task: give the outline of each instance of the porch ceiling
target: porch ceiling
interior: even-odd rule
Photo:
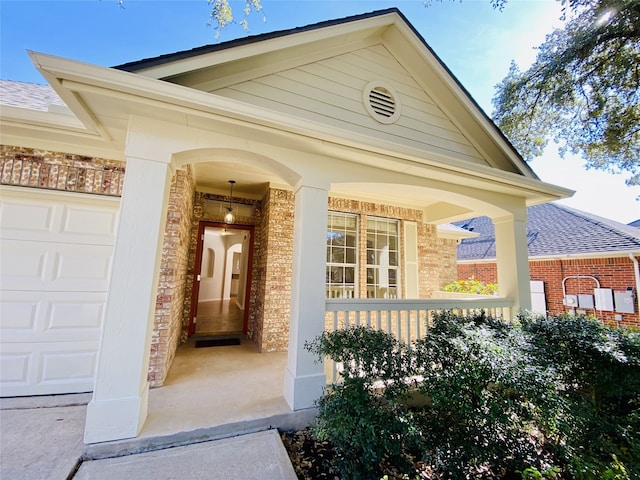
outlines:
[[[235,180],[234,194],[245,198],[260,199],[266,192],[270,185],[282,188],[289,188],[281,178],[264,170],[250,166],[229,162],[218,162],[214,163],[199,163],[194,166],[194,177],[197,190],[203,192],[229,195],[229,180]]]
[[[269,187],[290,190],[291,186],[287,185],[281,178],[264,170],[250,166],[231,162],[216,162],[214,163],[199,163],[194,166],[194,175],[197,191],[225,195],[229,194],[229,180],[235,180],[234,190],[234,196],[246,198],[261,199]],[[333,186],[330,192],[331,196],[388,204],[423,210],[442,203],[437,192],[424,188],[414,188],[400,187],[394,184],[366,184],[338,184]],[[472,212],[465,209],[464,212]]]

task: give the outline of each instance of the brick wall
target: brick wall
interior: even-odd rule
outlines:
[[[529,262],[531,280],[544,280],[547,309],[551,315],[559,315],[570,312],[570,308],[563,306],[563,278],[577,276],[594,276],[599,282],[601,288],[610,288],[614,291],[624,291],[630,286],[636,288],[633,262],[627,257],[612,257],[608,258],[559,259],[534,261]],[[465,279],[472,277],[485,282],[497,283],[496,263],[479,263],[475,264],[458,264],[458,278]],[[593,294],[593,288],[598,285],[592,280],[587,278],[570,278],[565,281],[565,290],[567,295],[586,294]],[[585,314],[595,316],[606,323],[614,325],[618,324],[615,318],[616,312],[603,312],[587,309]],[[619,324],[640,326],[640,318],[636,310],[635,314],[622,314],[622,319]],[[637,309],[637,300],[634,307]]]
[[[487,283],[497,284],[497,267],[495,262],[481,263],[462,263],[458,265],[458,279],[462,280],[473,279]]]
[[[271,188],[263,198],[260,237],[260,250],[254,250],[256,259],[254,272],[257,282],[255,318],[253,322],[256,342],[262,352],[286,351],[288,347],[290,312],[293,251],[294,205],[295,200],[293,192]]]
[[[437,253],[439,272],[439,279],[437,289],[440,290],[446,285],[458,279],[457,254],[457,241],[454,239],[438,239],[437,248]]]
[[[51,151],[39,150],[28,148],[0,145],[0,184],[10,185],[84,193],[89,193],[116,196],[121,196],[124,179],[125,166],[124,162]]]
[[[190,166],[178,171],[173,176],[170,189],[161,263],[153,331],[148,378],[152,387],[161,386],[164,382],[175,355],[176,350],[181,340],[187,275],[191,240],[191,222],[195,188]]]

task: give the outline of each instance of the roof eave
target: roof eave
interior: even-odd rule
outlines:
[[[346,35],[371,28],[385,29],[393,25],[418,49],[422,51],[423,58],[432,66],[436,66],[442,81],[446,82],[464,104],[466,110],[489,134],[518,172],[526,177],[540,180],[537,175],[493,121],[479,105],[462,84],[398,8],[391,8],[318,23],[306,26],[242,38],[222,43],[128,63],[113,68],[135,73],[157,79],[170,77],[187,71],[210,67],[217,64],[254,56],[277,49],[319,41],[333,37],[337,34]]]

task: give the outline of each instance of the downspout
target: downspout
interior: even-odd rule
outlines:
[[[636,286],[635,292],[636,298],[638,305],[638,315],[640,315],[640,269],[638,261],[633,253],[629,253],[629,257],[634,264],[634,270]]]

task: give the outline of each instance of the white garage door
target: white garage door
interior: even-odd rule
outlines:
[[[0,397],[85,392],[92,390],[107,291],[119,204],[118,198],[57,192],[15,187],[1,187],[0,199]]]

